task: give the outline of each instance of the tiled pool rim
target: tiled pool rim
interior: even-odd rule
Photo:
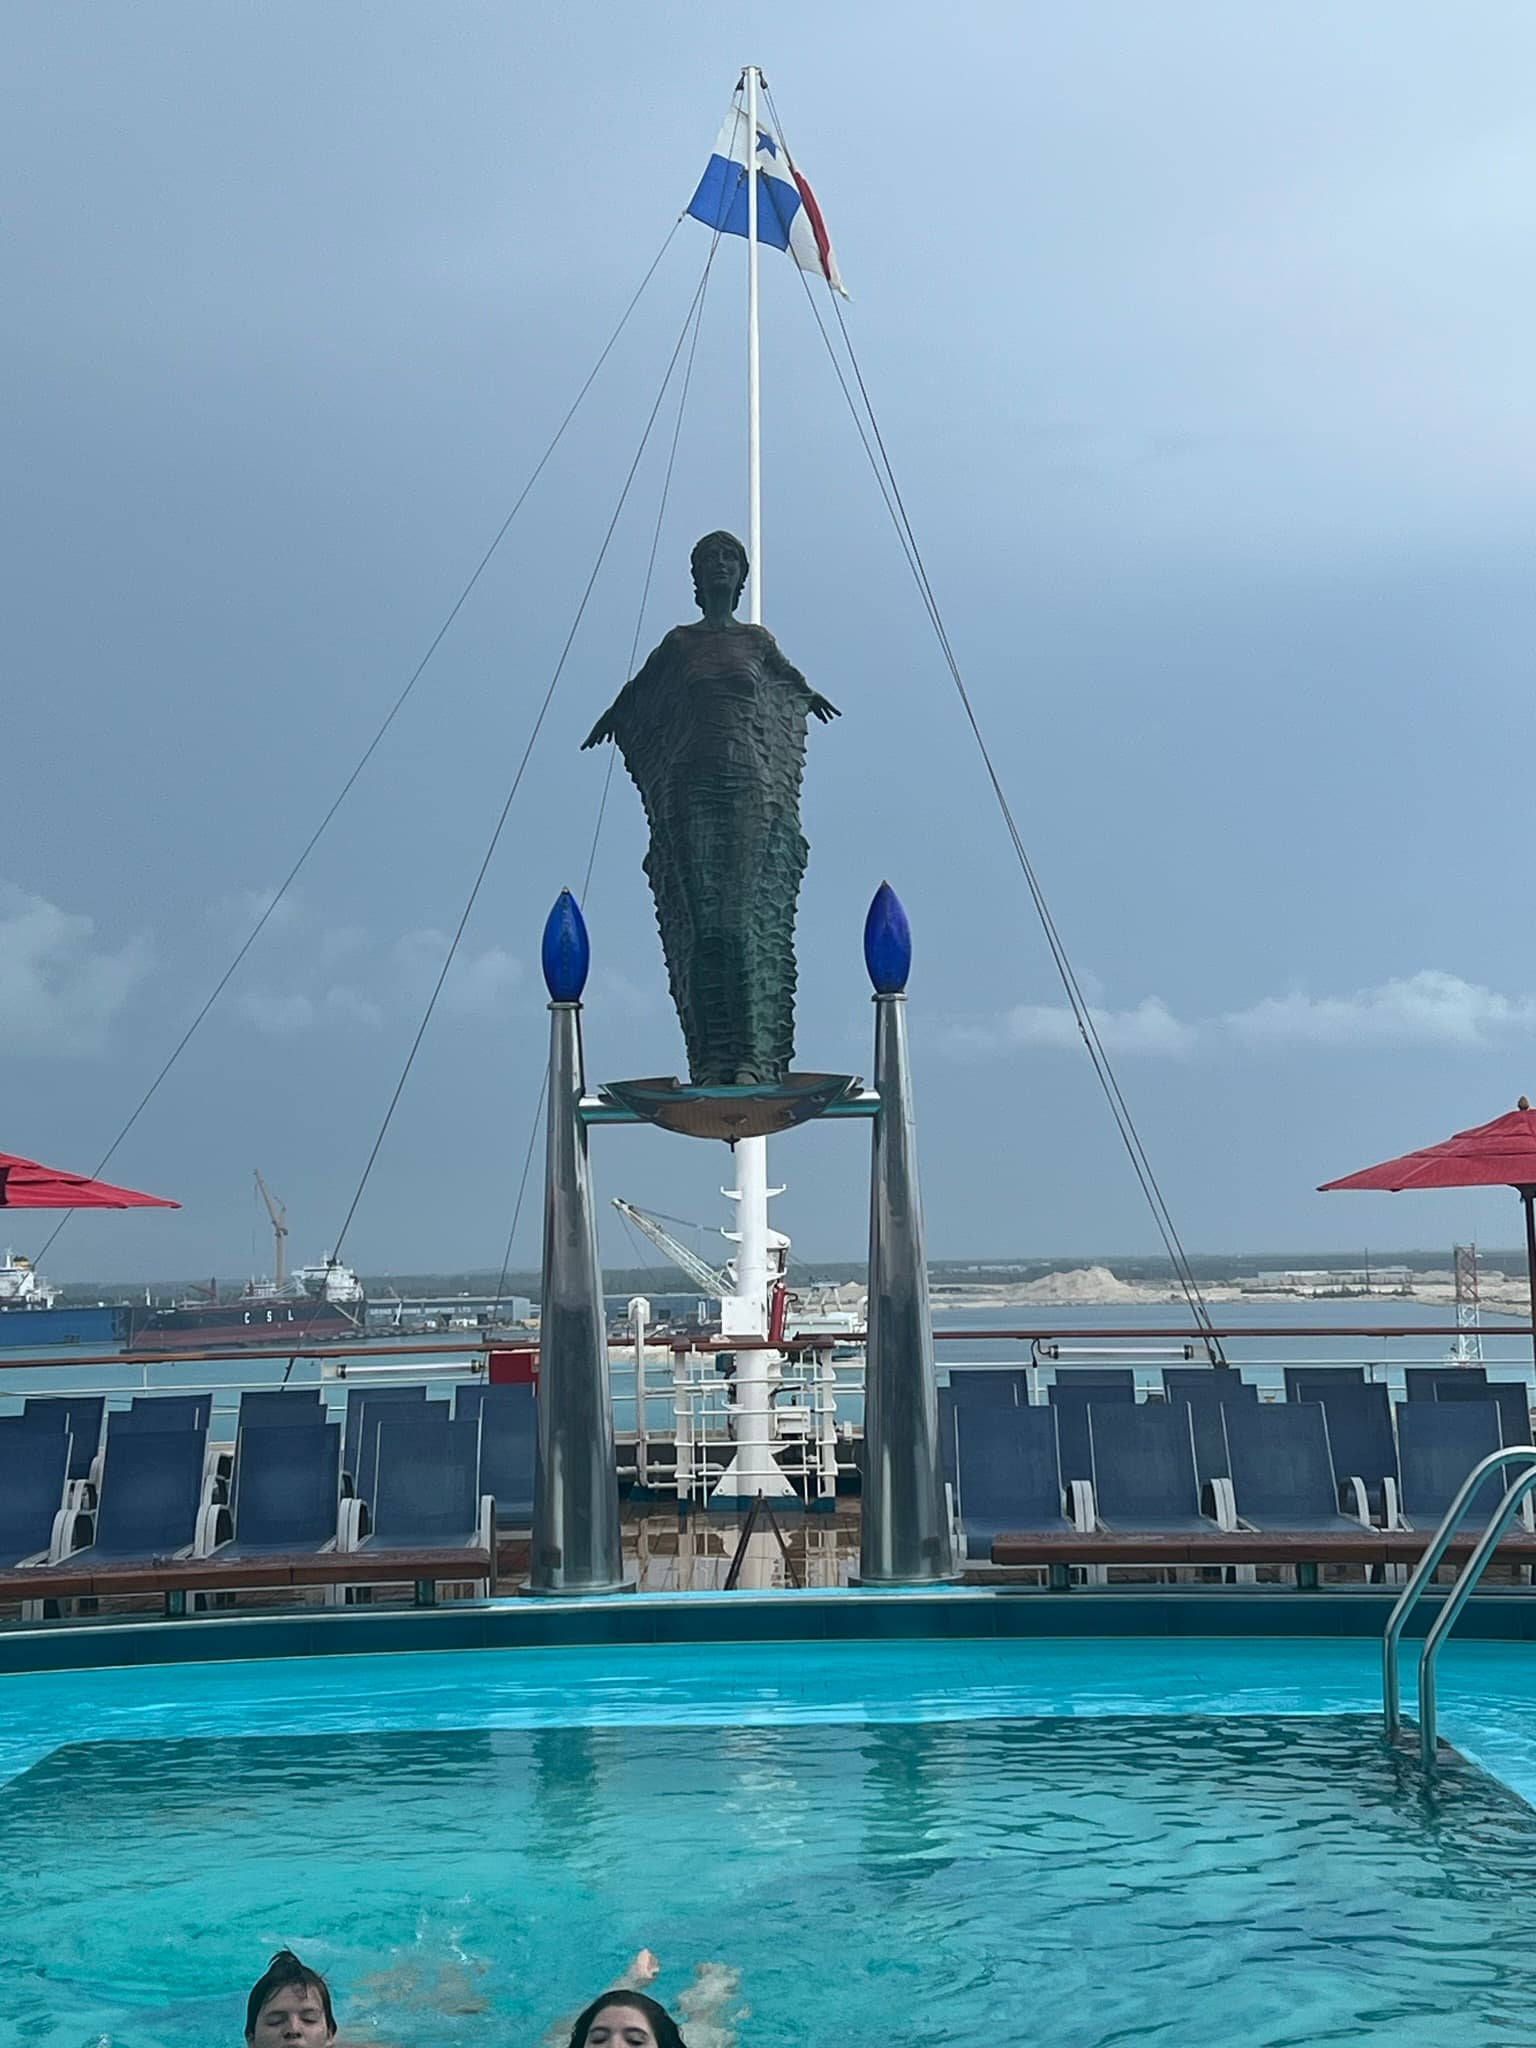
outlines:
[[[637,1594],[579,1600],[465,1602],[431,1609],[365,1607],[268,1614],[222,1613],[171,1619],[136,1617],[12,1626],[0,1632],[0,1675],[294,1658],[498,1650],[739,1644],[1056,1639],[1379,1639],[1396,1595],[1393,1588],[1300,1593],[1284,1589],[1046,1592],[946,1587],[920,1590]],[[1457,1626],[1458,1641],[1536,1642],[1536,1595],[1522,1591],[1474,1595]],[[1442,1588],[1422,1601],[1407,1634],[1422,1637],[1445,1594]]]

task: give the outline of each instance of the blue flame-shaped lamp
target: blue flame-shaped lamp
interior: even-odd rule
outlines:
[[[542,971],[551,1000],[558,1003],[576,1003],[580,1001],[588,975],[590,963],[590,945],[587,931],[579,906],[569,889],[563,889],[551,910],[544,929],[541,948]]]
[[[912,946],[909,922],[901,902],[887,882],[882,882],[871,903],[864,927],[864,955],[866,965],[875,993],[880,996],[893,996],[905,991],[911,968]]]

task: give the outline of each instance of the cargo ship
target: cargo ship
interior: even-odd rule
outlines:
[[[233,1301],[220,1301],[216,1282],[210,1282],[206,1293],[184,1299],[173,1306],[134,1308],[126,1347],[131,1351],[224,1349],[243,1346],[324,1343],[359,1336],[364,1330],[367,1303],[362,1283],[355,1271],[333,1259],[304,1266],[272,1283],[252,1282]]]
[[[83,1352],[137,1352],[218,1350],[246,1346],[327,1343],[359,1336],[366,1313],[366,1295],[356,1272],[331,1260],[298,1269],[282,1289],[254,1282],[232,1301],[220,1301],[214,1282],[205,1293],[162,1306],[150,1302],[59,1305],[56,1289],[37,1274],[30,1261],[7,1250],[0,1266],[0,1350],[22,1352],[66,1347]]]
[[[82,1350],[111,1350],[122,1348],[128,1341],[131,1310],[126,1302],[57,1306],[57,1291],[37,1273],[31,1261],[7,1248],[0,1264],[0,1350],[27,1350],[66,1346]]]

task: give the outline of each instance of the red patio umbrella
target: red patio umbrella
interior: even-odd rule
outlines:
[[[0,1207],[43,1209],[70,1209],[83,1207],[124,1208],[147,1206],[180,1207],[176,1202],[116,1186],[90,1177],[56,1170],[22,1157],[0,1153]]]
[[[1523,1095],[1516,1109],[1484,1125],[1460,1132],[1441,1142],[1322,1185],[1320,1191],[1347,1190],[1399,1191],[1508,1184],[1518,1192],[1524,1209],[1527,1255],[1533,1306],[1533,1345],[1536,1349],[1536,1206],[1536,1113]]]

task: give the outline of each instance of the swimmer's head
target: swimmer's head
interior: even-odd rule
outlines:
[[[605,1993],[586,2007],[574,2023],[568,2048],[687,2048],[678,2028],[664,2007],[644,1993],[628,1990]]]
[[[264,1975],[254,1985],[248,1997],[245,2038],[255,2048],[325,2048],[335,2037],[336,2027],[329,1990],[322,1975],[304,1965],[291,1950],[283,1949],[274,1954]]]

